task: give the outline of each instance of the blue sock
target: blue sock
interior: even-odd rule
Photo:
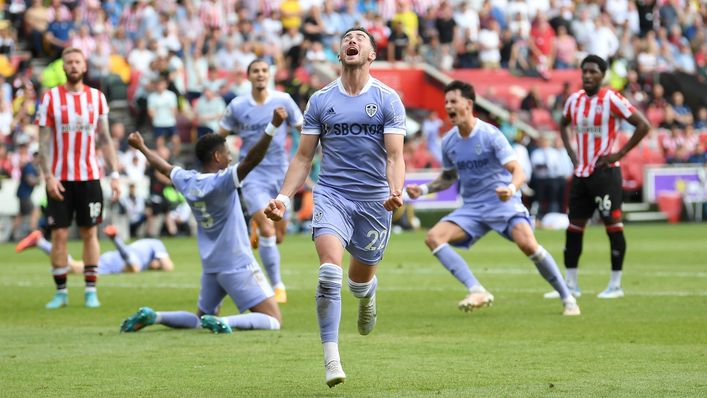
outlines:
[[[230,326],[235,329],[242,330],[280,330],[280,324],[278,320],[266,314],[254,312],[249,313],[223,317],[223,320]]]
[[[276,236],[267,237],[259,236],[259,252],[261,260],[270,280],[272,287],[278,287],[282,282],[280,272],[280,254],[276,242]]]
[[[445,243],[441,245],[432,251],[432,254],[435,255],[445,268],[468,289],[475,285],[479,284],[478,280],[475,277],[465,261],[450,245]]]
[[[355,297],[360,298],[370,298],[375,294],[377,286],[377,278],[375,275],[372,280],[368,282],[362,283],[355,282],[348,278],[348,285],[350,290]]]
[[[535,265],[537,269],[544,279],[548,281],[559,294],[561,299],[564,299],[570,296],[570,293],[558,267],[555,261],[549,252],[547,252],[541,245],[534,254],[528,257]]]
[[[126,245],[122,239],[120,237],[116,236],[112,240],[114,244],[122,259],[127,263],[131,263],[129,256],[129,253]]]
[[[45,253],[49,255],[51,254],[51,250],[52,246],[51,242],[47,240],[43,237],[39,237],[41,238],[37,241],[37,247]]]
[[[325,263],[320,266],[319,271],[318,284],[316,294],[316,299],[317,313],[320,330],[321,339],[323,343],[330,342],[338,343],[338,333],[341,314],[341,298],[342,268],[330,263]]]
[[[157,318],[155,322],[157,324],[161,324],[173,328],[201,328],[201,323],[199,317],[193,313],[185,311],[174,311],[170,312],[157,312]]]

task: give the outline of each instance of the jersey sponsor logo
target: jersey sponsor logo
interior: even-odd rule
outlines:
[[[577,126],[577,129],[578,133],[585,134],[600,136],[602,135],[602,130],[603,130],[601,126],[600,126],[579,125],[581,126]]]
[[[365,112],[366,112],[368,116],[372,118],[377,112],[378,108],[377,104],[371,103],[370,103],[365,106]]]
[[[384,124],[351,123],[337,123],[333,124],[324,124],[324,133],[329,134],[346,136],[349,135],[366,135],[371,136],[382,135],[384,130]]]
[[[236,129],[240,131],[260,131],[264,130],[267,126],[268,123],[252,124],[240,123],[240,122],[236,124]]]
[[[461,160],[456,162],[456,166],[458,170],[468,170],[477,169],[485,167],[489,164],[489,158],[482,158],[484,159],[472,160]]]
[[[90,124],[76,123],[72,124],[65,124],[61,125],[61,131],[69,133],[70,132],[79,132],[90,133],[90,132],[93,128],[94,127]]]

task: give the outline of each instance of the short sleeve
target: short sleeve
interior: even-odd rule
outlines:
[[[157,240],[155,241],[154,252],[154,256],[157,260],[158,259],[168,258],[169,256],[168,252],[165,246],[162,241]]]
[[[384,111],[385,120],[384,121],[384,134],[397,134],[406,135],[407,130],[406,125],[406,113],[404,105],[397,94],[393,94],[386,100],[390,101],[386,104]]]
[[[232,104],[229,104],[226,108],[220,120],[219,125],[222,129],[232,132],[235,130],[236,122],[236,118],[234,114]]]
[[[99,117],[104,118],[108,117],[109,111],[109,107],[105,96],[102,92],[98,92],[100,93],[99,115]]]
[[[442,141],[442,165],[445,170],[451,170],[456,168],[453,160],[450,155],[450,143],[449,145],[450,138]]]
[[[190,173],[186,172],[182,167],[174,166],[170,174],[170,178],[176,190],[183,194],[188,186],[188,182],[191,176]]]
[[[612,90],[606,95],[609,95],[610,108],[612,114],[624,119],[628,119],[636,110],[634,106],[624,97],[619,93]]]
[[[491,136],[491,145],[493,149],[495,155],[501,165],[505,165],[511,161],[518,160],[515,152],[508,141],[505,137],[501,132],[497,130]]]
[[[51,92],[47,91],[43,96],[38,108],[35,122],[38,126],[43,127],[54,127],[55,122],[53,109]]]
[[[303,124],[303,117],[302,113],[299,108],[299,107],[289,95],[287,98],[287,102],[288,122],[290,126],[295,126]]]
[[[318,99],[321,96],[314,94],[309,100],[304,112],[303,120],[304,120],[302,131],[302,134],[311,135],[321,135],[321,122],[319,109],[318,103]]]
[[[571,105],[575,97],[576,96],[572,95],[566,100],[563,108],[563,112],[562,114],[565,119],[571,120]]]

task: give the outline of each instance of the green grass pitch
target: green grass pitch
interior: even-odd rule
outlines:
[[[608,241],[601,227],[588,228],[580,268],[581,318],[562,318],[560,301],[541,298],[549,287],[515,246],[491,234],[470,251],[462,252],[477,276],[496,297],[495,306],[466,315],[455,308],[465,291],[425,248],[423,232],[393,236],[379,271],[378,324],[371,336],[359,336],[356,331],[356,303],[351,294],[344,290],[340,346],[347,382],[333,389],[326,388],[313,299],[318,262],[308,236],[289,236],[281,247],[284,279],[288,287],[289,302],[282,306],[285,327],[279,332],[237,332],[232,335],[213,335],[203,330],[172,330],[158,325],[133,334],[118,334],[120,322],[144,304],[159,310],[195,310],[199,283],[200,268],[195,239],[177,239],[165,241],[177,266],[174,272],[103,276],[98,280],[102,307],[93,311],[83,307],[83,277],[70,275],[70,307],[52,311],[43,308],[54,292],[46,255],[35,249],[16,255],[11,245],[0,245],[0,397],[156,396],[185,397],[243,396],[250,397],[342,396],[457,397],[539,397],[558,396],[617,397],[621,396],[664,397],[707,396],[707,225],[629,225],[626,230],[628,245],[624,279],[625,299],[602,301],[595,297],[607,284],[609,272]],[[538,239],[561,264],[564,233],[539,230]],[[223,315],[236,312],[229,300],[222,310]],[[71,252],[79,256],[79,242],[71,242]],[[109,241],[103,241],[103,250],[112,249]]]

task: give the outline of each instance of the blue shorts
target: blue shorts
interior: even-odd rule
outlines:
[[[382,201],[356,201],[347,199],[330,189],[317,186],[314,192],[313,231],[313,239],[323,235],[329,234],[337,236],[348,252],[356,259],[366,264],[375,265],[381,261],[388,242],[392,218],[392,213],[384,209]]]
[[[265,278],[260,268],[257,264],[251,264],[250,266],[236,270],[217,273],[203,273],[201,279],[201,287],[198,302],[198,307],[201,312],[212,315],[218,313],[223,299],[227,295],[230,297],[241,313],[242,313],[255,306],[274,295],[272,289]]]
[[[261,171],[259,170],[254,173],[252,171],[244,180],[241,185],[242,197],[245,203],[247,212],[251,216],[260,210],[265,209],[270,200],[276,198],[284,180],[284,173],[277,170],[267,171]]]
[[[519,198],[513,197],[506,202],[502,202],[498,205],[491,207],[475,207],[463,206],[444,217],[440,220],[451,222],[459,226],[467,235],[466,239],[451,243],[454,246],[469,248],[491,230],[494,230],[507,239],[512,241],[511,231],[514,226],[523,222],[528,223],[532,228],[533,224],[531,221],[527,210]]]
[[[126,264],[119,252],[115,250],[107,251],[101,254],[98,261],[97,268],[98,274],[115,274],[124,272]],[[130,264],[141,266],[140,259],[134,251],[128,249],[127,251]]]
[[[155,139],[160,137],[163,136],[168,139],[172,137],[176,132],[176,126],[171,126],[167,127],[153,127],[153,134]]]

